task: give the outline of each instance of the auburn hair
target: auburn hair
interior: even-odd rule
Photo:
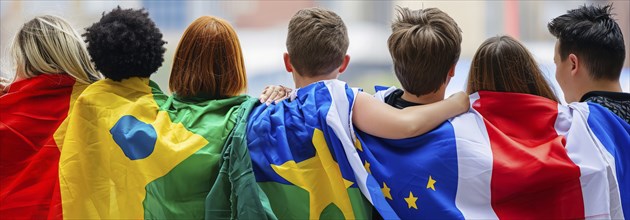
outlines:
[[[471,65],[467,85],[467,92],[470,94],[481,90],[492,91],[522,93],[530,94],[544,97],[558,102],[558,99],[549,85],[538,65],[531,54],[523,45],[513,38],[509,36],[492,37],[483,42],[474,55]]]
[[[238,95],[245,91],[247,85],[245,68],[240,43],[238,37],[233,28],[229,23],[222,19],[210,16],[202,16],[191,23],[184,33],[178,45],[175,55],[171,72],[169,86],[170,90],[180,97],[194,97],[198,96],[216,99],[229,97]]]

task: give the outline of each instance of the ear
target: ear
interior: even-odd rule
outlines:
[[[285,52],[283,55],[284,65],[285,63],[285,68],[287,72],[293,72],[293,68],[291,62],[290,64],[290,59],[289,54]]]
[[[571,75],[574,76],[578,73],[578,69],[580,68],[580,65],[578,57],[574,54],[569,54],[568,57],[569,60],[571,65],[572,65],[571,70]]]
[[[453,64],[453,65],[450,69],[448,73],[448,76],[453,77],[454,77],[455,72],[456,64]]]
[[[343,61],[340,67],[339,68],[339,73],[343,73],[346,69],[348,65],[350,60],[350,56],[349,55],[345,55],[343,59]]]

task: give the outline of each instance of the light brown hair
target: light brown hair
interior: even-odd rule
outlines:
[[[171,91],[181,97],[190,97],[199,96],[216,99],[229,97],[238,95],[246,89],[246,75],[241,48],[238,37],[230,24],[222,19],[210,16],[202,16],[191,23],[184,33],[177,48],[171,73],[169,87]]]
[[[513,38],[509,36],[498,36],[490,38],[483,42],[476,52],[472,61],[467,84],[467,92],[470,94],[481,90],[505,92],[523,93],[541,96],[558,102],[558,99],[549,85],[538,65],[531,54],[523,45]]]
[[[340,17],[335,13],[331,11],[319,8],[309,8],[298,11],[292,18],[289,24],[286,45],[290,60],[292,65],[298,73],[304,76],[316,76],[330,73],[341,65],[348,49],[349,43],[346,26]]]
[[[457,24],[452,18],[442,11],[436,8],[431,8],[416,10],[398,7],[397,10],[398,14],[397,19],[391,24],[392,32],[388,40],[388,46],[394,65],[395,73],[403,88],[408,92],[417,96],[428,94],[438,91],[447,78],[449,71],[458,60],[460,55],[462,38],[461,31]]]

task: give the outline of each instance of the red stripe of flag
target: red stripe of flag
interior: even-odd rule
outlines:
[[[72,77],[65,75],[51,75],[46,74],[13,83],[8,93],[0,97],[0,108],[2,112],[0,119],[0,134],[1,138],[0,153],[0,218],[5,219],[31,219],[62,218],[61,200],[59,190],[58,165],[60,153],[53,136],[59,126],[67,116],[72,92],[75,81]]]
[[[564,137],[558,136],[554,126],[557,116],[557,103],[548,99],[533,95],[512,93],[511,94],[482,91],[478,93],[482,97],[473,104],[473,108],[483,115],[489,138],[494,159],[493,163],[491,185],[491,204],[498,217],[502,219],[571,219],[584,218],[584,205],[580,183],[580,171],[578,166],[574,164],[568,156],[564,147],[565,142]],[[528,105],[524,107],[523,103],[538,103],[538,105]]]

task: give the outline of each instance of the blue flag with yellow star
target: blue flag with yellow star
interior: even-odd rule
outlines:
[[[360,147],[358,153],[370,177],[374,179],[381,192],[374,192],[384,198],[386,203],[374,203],[378,211],[382,206],[391,207],[400,219],[581,219],[588,218],[619,219],[628,218],[630,202],[628,164],[624,162],[630,160],[630,125],[601,106],[590,103],[574,103],[564,106],[546,98],[529,94],[483,91],[470,95],[471,110],[447,121],[428,133],[417,137],[397,140],[378,138],[357,130]],[[383,100],[391,90],[378,92],[375,96]],[[369,185],[375,182],[365,182]]]
[[[253,110],[248,121],[247,140],[256,180],[268,197],[274,214],[280,219],[371,219],[372,207],[368,198],[364,197],[358,187],[357,181],[356,174],[347,156],[348,150],[354,148],[351,125],[351,115],[354,98],[359,90],[350,88],[344,82],[337,80],[328,80],[318,82],[297,90],[291,99],[271,106],[261,105]]]

